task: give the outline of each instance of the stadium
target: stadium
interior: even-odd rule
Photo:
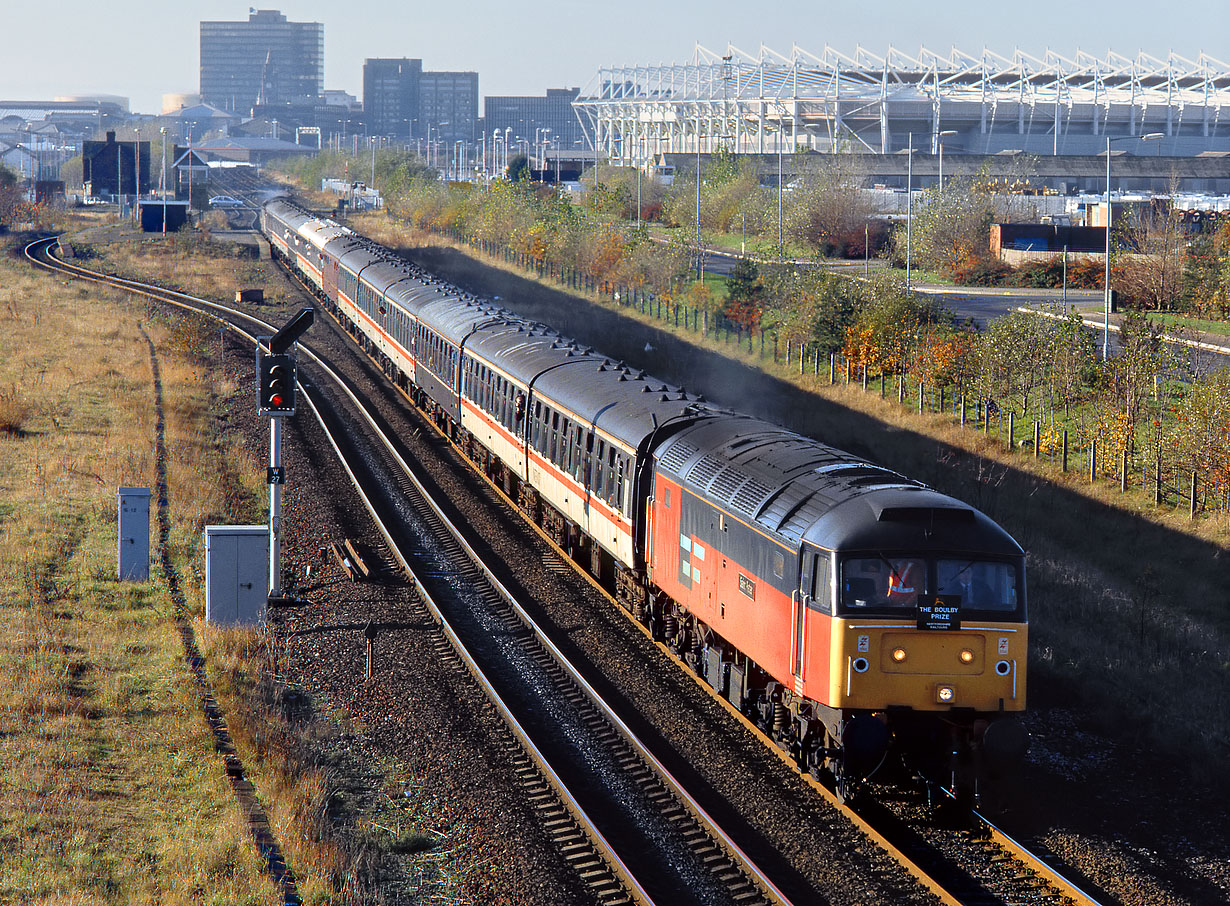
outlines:
[[[1230,157],[1230,66],[1206,54],[1192,60],[1172,54],[1165,61],[1142,53],[1131,59],[1110,52],[1103,60],[1078,52],[1072,59],[1048,51],[1040,58],[1018,51],[1008,58],[985,50],[976,57],[954,50],[945,57],[922,48],[914,57],[890,48],[884,57],[859,48],[851,57],[826,47],[819,57],[795,46],[787,57],[763,46],[755,56],[731,46],[721,55],[698,45],[689,64],[601,68],[573,104],[591,145],[611,163],[635,164],[666,154],[711,153],[723,149],[752,154],[777,154],[779,150],[844,151],[867,155],[892,155],[911,147],[920,152],[987,156],[1018,152],[1041,156],[1086,157],[1105,153],[1108,137],[1118,151],[1175,158]],[[1147,135],[1154,140],[1142,149],[1132,140]]]

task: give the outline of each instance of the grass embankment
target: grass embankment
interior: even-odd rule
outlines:
[[[796,413],[833,443],[850,448],[981,507],[1013,533],[1028,551],[1031,600],[1031,663],[1034,705],[1079,708],[1088,726],[1131,737],[1143,749],[1168,755],[1207,781],[1223,783],[1230,729],[1230,611],[1225,607],[1224,560],[1230,541],[1230,515],[1224,511],[1192,521],[1184,508],[1155,507],[1149,490],[1119,491],[1117,480],[1090,484],[1077,468],[1063,473],[1054,461],[1035,459],[972,427],[960,427],[954,415],[918,415],[908,394],[905,407],[879,397],[878,386],[863,393],[858,382],[829,386],[827,368],[819,376],[798,374],[798,365],[773,364],[772,357],[687,330],[592,295],[589,299],[689,343],[712,348],[735,362],[767,372],[783,384],[815,394],[817,413]],[[352,226],[395,248],[454,243],[403,228],[378,214],[353,219]],[[515,268],[495,258],[488,265],[518,273]],[[548,279],[537,281],[557,292],[566,291]],[[481,258],[474,250],[458,245],[466,254]]]
[[[162,381],[175,389],[166,402],[172,556],[184,576],[191,573],[201,524],[228,516],[227,491],[210,478],[219,471],[203,425],[212,391],[192,357],[176,353],[172,325],[115,294],[37,274],[7,255],[0,263],[0,385],[5,415],[0,445],[0,759],[0,899],[26,903],[273,903],[277,899],[247,836],[182,655],[167,582],[155,563],[150,583],[120,583],[116,577],[116,487],[127,485],[154,487],[155,413],[149,348],[138,326],[143,324],[160,350]]]
[[[203,611],[201,530],[209,523],[261,523],[263,464],[259,452],[264,439],[245,445],[235,436],[221,441],[212,415],[237,388],[209,367],[201,352],[217,362],[218,336],[214,322],[172,315],[158,342],[166,399],[180,399],[189,380],[207,405],[193,405],[183,419],[188,437],[182,444],[167,443],[173,473],[190,477],[187,484],[172,481],[170,500],[175,524],[187,523],[182,550],[177,548],[176,562],[185,586],[213,691],[226,716],[230,734],[257,790],[305,903],[327,903],[369,898],[381,882],[390,853],[404,862],[410,854],[431,848],[417,838],[433,816],[398,812],[396,830],[338,810],[338,775],[327,751],[338,734],[352,730],[331,714],[298,714],[294,728],[287,723],[286,690],[270,679],[277,671],[270,637],[262,634],[204,626]],[[271,321],[279,321],[278,302],[302,302],[269,260],[255,261],[234,244],[188,233],[165,241],[110,226],[73,243],[92,269],[173,285],[193,295],[228,303],[236,288],[263,288]],[[458,884],[436,860],[417,868],[421,884],[454,887]],[[190,352],[183,367],[168,374],[164,345]],[[153,630],[177,645],[177,637],[164,607]],[[145,370],[133,379],[151,395],[147,351]],[[233,832],[246,857],[251,851],[246,829]],[[134,318],[143,314],[140,303],[119,303]],[[209,493],[198,503],[194,472]],[[158,803],[172,821],[176,819],[175,803]],[[153,430],[147,421],[133,428],[143,438]],[[222,902],[242,901],[223,890],[215,898]],[[272,894],[272,883],[262,878],[257,890]],[[222,804],[234,809],[228,786]],[[103,310],[96,316],[103,321],[116,316]],[[140,481],[124,479],[131,484],[151,483],[152,474]],[[187,684],[187,670],[180,664],[176,667]],[[114,516],[108,527],[114,544]],[[114,514],[114,490],[109,505]]]

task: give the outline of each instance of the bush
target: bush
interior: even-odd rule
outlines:
[[[1014,273],[1014,268],[999,259],[980,257],[961,264],[955,268],[951,275],[955,283],[959,285],[982,286],[997,286],[1004,285]]]
[[[11,385],[8,389],[0,388],[0,432],[18,436],[24,434],[24,427],[30,415],[31,407],[18,390],[15,385]]]

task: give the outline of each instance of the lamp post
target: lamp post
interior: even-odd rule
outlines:
[[[781,119],[779,116],[778,123],[778,221],[779,260],[784,259],[783,205],[784,180],[783,163],[783,145],[784,131],[782,127]]]
[[[131,209],[135,215],[139,201],[139,145],[140,133],[139,129],[134,129],[134,201]]]
[[[162,212],[163,216],[162,233],[165,238],[167,219],[165,186],[166,178],[166,139],[167,127],[161,127],[159,131],[162,137],[162,171],[161,182]]]
[[[943,137],[957,134],[957,130],[945,130],[935,133],[937,139],[938,151],[938,187],[941,194],[943,190]]]
[[[906,272],[906,290],[909,290],[911,283],[911,243],[912,235],[911,231],[912,211],[912,156],[913,152],[912,139],[912,131],[908,135],[907,160],[907,249]]]
[[[700,112],[698,108],[697,117],[696,142],[696,227],[695,232],[697,280],[703,282],[703,253],[701,248],[700,231],[701,209],[701,138],[700,134],[701,126]]]
[[[1106,226],[1105,256],[1104,269],[1104,333],[1102,351],[1102,362],[1108,361],[1109,349],[1109,333],[1111,306],[1110,268],[1110,255],[1111,251],[1110,240],[1112,220],[1111,194],[1111,142],[1123,140],[1134,140],[1145,141],[1158,140],[1164,137],[1163,133],[1154,132],[1140,136],[1130,136],[1106,137]]]

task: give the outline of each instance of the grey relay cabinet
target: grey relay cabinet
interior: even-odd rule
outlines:
[[[219,525],[205,527],[206,581],[206,621],[211,624],[238,627],[259,627],[265,623],[268,592],[269,531],[266,525]]]
[[[151,492],[148,488],[134,487],[120,487],[117,491],[118,520],[117,568],[119,581],[145,581],[149,579],[150,545],[150,532],[149,525]]]

